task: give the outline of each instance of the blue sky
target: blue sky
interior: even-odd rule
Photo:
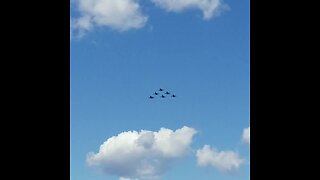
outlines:
[[[118,180],[120,177],[111,173],[100,172],[95,168],[90,167],[86,161],[89,152],[98,153],[101,145],[109,138],[124,132],[146,130],[157,132],[163,127],[174,131],[185,126],[195,129],[197,133],[192,137],[191,150],[182,157],[171,160],[169,169],[161,174],[162,179],[169,180],[183,179],[188,180],[205,180],[209,179],[230,180],[250,179],[249,174],[249,145],[242,142],[242,132],[250,125],[249,108],[250,46],[249,0],[240,1],[234,0],[228,0],[222,1],[230,7],[220,14],[209,19],[204,19],[201,8],[187,8],[177,12],[163,8],[152,1],[142,0],[132,2],[139,3],[141,15],[148,17],[146,23],[122,31],[107,24],[92,23],[90,30],[84,30],[79,27],[74,27],[70,41],[71,87],[70,93],[71,101],[71,153],[71,180]],[[196,151],[205,145],[209,145],[216,148],[220,151],[230,151],[238,153],[239,157],[244,159],[236,173],[224,173],[212,166],[203,167],[197,164]],[[176,94],[177,98],[149,99],[147,98],[160,87]],[[71,21],[76,23],[84,15],[79,6],[79,1],[71,1]]]

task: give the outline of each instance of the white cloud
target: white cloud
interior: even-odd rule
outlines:
[[[139,180],[137,179],[126,178],[124,177],[120,177],[119,180]]]
[[[119,31],[125,31],[131,29],[137,29],[143,27],[147,21],[148,17],[142,14],[140,9],[140,5],[138,4],[138,0],[77,0],[76,4],[81,15],[80,17],[74,20],[73,27],[76,31],[80,31],[77,33],[83,34],[88,31],[92,30],[93,26],[106,26]]]
[[[214,15],[218,15],[222,10],[228,9],[228,7],[226,4],[222,3],[222,0],[152,0],[152,2],[156,4],[158,6],[170,12],[181,12],[188,9],[199,9],[201,10],[203,14],[203,18],[206,20],[211,19]]]
[[[243,130],[242,138],[242,142],[248,144],[250,144],[250,127],[246,128]]]
[[[211,166],[215,168],[224,173],[233,173],[237,171],[242,163],[244,163],[244,160],[239,158],[239,154],[233,151],[218,151],[218,150],[214,148],[210,148],[210,146],[208,145],[204,145],[204,147],[196,151],[197,161],[198,165],[203,167],[207,166]]]
[[[101,146],[98,153],[89,153],[87,157],[87,164],[100,170],[107,174],[120,176],[124,180],[123,178],[156,179],[160,178],[168,169],[172,161],[185,155],[191,150],[192,137],[197,133],[195,129],[184,126],[180,129],[174,131],[170,129],[162,128],[157,132],[143,130],[139,132],[133,131],[123,132],[106,140]]]

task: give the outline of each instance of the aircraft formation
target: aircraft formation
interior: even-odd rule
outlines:
[[[168,97],[175,98],[176,96],[177,95],[170,93],[172,92],[167,91],[163,91],[165,90],[161,88],[159,90],[153,93],[153,95],[149,96],[149,99],[153,99],[157,97],[160,98],[164,98]]]

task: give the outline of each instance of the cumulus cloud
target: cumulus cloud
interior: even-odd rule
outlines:
[[[243,130],[242,138],[242,142],[248,144],[250,144],[250,127],[246,128]]]
[[[192,138],[197,133],[195,129],[184,126],[180,129],[174,130],[163,128],[156,132],[144,130],[139,132],[135,131],[131,131],[123,132],[106,140],[101,146],[98,153],[94,153],[92,152],[87,155],[87,164],[91,167],[96,168],[107,174],[116,175],[123,179],[121,180],[138,178],[139,179],[144,180],[158,179],[167,171],[172,161],[185,155],[186,155],[191,148]]]
[[[162,8],[170,12],[181,12],[188,9],[199,9],[201,10],[203,14],[203,18],[206,20],[211,19],[214,15],[218,15],[222,10],[227,9],[229,8],[226,4],[222,3],[222,0],[152,0],[153,4],[154,3],[161,8]]]
[[[148,20],[148,16],[142,13],[141,8],[140,0],[72,0],[71,2],[72,6],[75,6],[79,13],[79,17],[72,17],[72,25],[69,26],[72,27],[72,35],[79,37],[81,37],[91,30],[95,27],[108,27],[115,30],[120,31],[126,31],[132,29],[138,29],[144,27]],[[197,9],[202,11],[204,20],[208,20],[215,16],[220,14],[224,10],[230,9],[226,4],[222,2],[224,0],[151,0],[155,5],[167,11],[172,12],[181,12],[190,9]]]
[[[80,17],[75,19],[73,25],[74,30],[77,30],[79,34],[83,34],[88,31],[89,31],[95,26],[105,26],[120,31],[125,31],[131,29],[137,29],[143,27],[147,21],[148,17],[142,14],[141,11],[140,5],[138,4],[138,0],[77,0],[76,3],[78,9],[81,15]]]
[[[213,148],[212,148],[208,145],[203,145],[205,146],[201,149],[197,150],[196,154],[197,158],[197,162],[199,166],[205,167],[207,166],[211,166],[215,168],[224,173],[233,173],[237,171],[242,163],[244,163],[244,160],[239,157],[238,153],[231,151],[218,151],[217,149]]]

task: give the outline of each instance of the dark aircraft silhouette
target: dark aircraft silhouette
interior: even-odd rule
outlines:
[[[159,97],[164,98],[169,97],[167,98],[171,97],[174,98],[177,96],[171,92],[167,91],[168,90],[164,91],[164,89],[160,88],[159,89],[159,90],[154,92],[154,93],[147,98],[152,99]]]

